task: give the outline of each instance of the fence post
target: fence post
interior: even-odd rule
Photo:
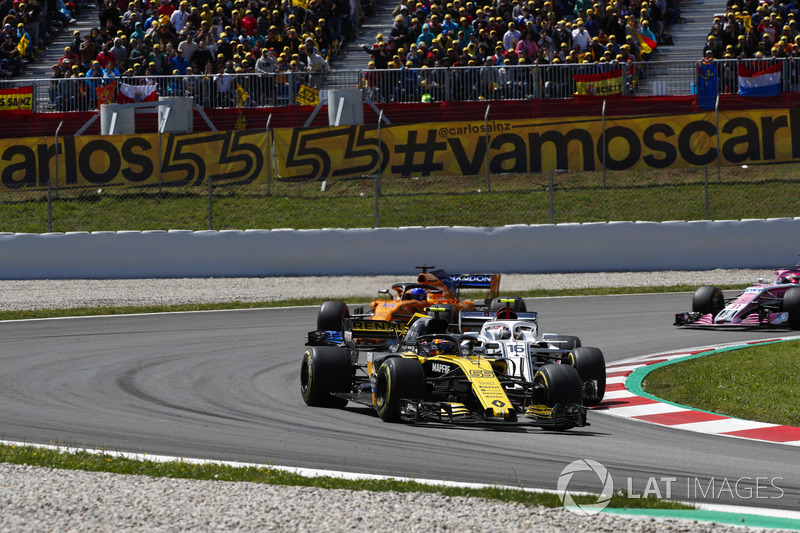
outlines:
[[[374,190],[374,204],[375,228],[380,228],[379,202],[379,198],[381,187],[382,163],[382,145],[381,128],[383,116],[383,111],[381,109],[378,120],[378,167],[375,179]]]
[[[602,156],[603,188],[606,188],[606,157],[607,153],[606,136],[606,127],[605,123],[606,111],[606,99],[604,99],[602,106],[602,138],[603,154]]]
[[[722,183],[721,182],[721,147],[719,121],[719,102],[720,100],[718,93],[716,97],[715,108],[716,131],[717,145],[717,156],[718,182]]]
[[[490,146],[489,141],[488,115],[490,110],[491,104],[487,104],[484,120],[485,126],[486,155],[485,157],[486,165],[487,182],[488,192],[491,192],[491,185],[492,185],[490,168],[489,155],[489,150]]]
[[[552,168],[549,175],[549,223],[554,225],[554,171]]]
[[[709,189],[708,170],[708,166],[704,167],[705,171],[704,184],[704,193],[705,199],[704,197],[705,209],[705,220],[710,220],[709,205]]]
[[[208,230],[213,230],[213,203],[212,199],[213,195],[212,190],[212,178],[210,174],[207,176],[208,182]]]
[[[48,178],[48,189],[47,212],[47,229],[48,233],[52,233],[52,180]],[[55,132],[55,175],[56,183],[58,187],[59,171],[59,144],[58,137],[60,130],[63,125],[63,121],[61,121]]]
[[[270,124],[272,115],[270,112],[266,125],[266,138],[265,142],[266,148],[265,154],[267,161],[267,196],[271,196],[271,185],[272,163],[272,149],[270,141]]]
[[[158,171],[157,175],[158,177],[158,189],[160,195],[162,192],[162,161],[163,157],[162,152],[162,131],[166,121],[166,115],[158,125],[158,161],[157,165]]]

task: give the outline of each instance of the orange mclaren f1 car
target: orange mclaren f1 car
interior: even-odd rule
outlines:
[[[472,311],[481,310],[494,312],[504,308],[509,308],[516,312],[526,312],[525,302],[520,298],[499,298],[500,274],[470,274],[452,275],[434,266],[422,266],[417,268],[423,271],[416,277],[416,282],[398,283],[392,285],[390,290],[384,289],[378,292],[391,297],[378,298],[372,301],[368,310],[365,306],[355,307],[351,310],[346,303],[339,301],[325,301],[318,312],[317,330],[342,331],[342,319],[351,317],[393,322],[399,321],[405,323],[418,313],[424,314],[426,308],[434,306],[445,311],[439,315],[451,323],[457,322],[460,311]],[[463,299],[459,295],[462,289],[487,290],[485,297],[482,301]]]

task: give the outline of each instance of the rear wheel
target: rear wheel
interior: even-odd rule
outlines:
[[[304,401],[307,405],[321,407],[344,407],[349,401],[334,396],[330,393],[339,392],[349,392],[352,379],[352,367],[349,350],[337,347],[316,346],[308,349],[304,354],[301,366],[300,378],[301,392]]]
[[[377,374],[375,390],[375,408],[379,416],[383,421],[392,422],[399,420],[400,416],[400,399],[413,399],[418,400],[423,399],[425,391],[425,375],[421,364],[415,359],[408,359],[400,357],[393,357],[386,360],[380,367]]]
[[[317,326],[317,330],[326,331],[343,331],[342,319],[349,317],[349,308],[343,301],[325,301],[321,306],[318,313]]]
[[[782,304],[782,310],[789,313],[788,324],[793,329],[800,329],[800,288],[791,288],[786,291]]]
[[[597,398],[584,398],[584,404],[590,406],[598,405],[602,400],[604,396],[606,385],[606,372],[604,355],[598,348],[590,347],[577,347],[572,350],[570,354],[571,362],[577,371],[582,381],[591,380],[596,380],[597,384]]]
[[[725,305],[723,293],[718,287],[712,286],[702,286],[695,291],[692,302],[692,311],[704,314],[711,314],[715,316],[722,311]]]
[[[572,365],[549,364],[541,367],[534,376],[534,386],[542,386],[545,390],[545,405],[551,408],[558,404],[582,404],[582,383],[577,371]],[[551,429],[562,430],[573,428],[573,424],[569,423],[555,426]]]

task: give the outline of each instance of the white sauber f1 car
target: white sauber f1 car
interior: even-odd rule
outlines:
[[[584,405],[592,406],[597,405],[603,400],[606,384],[605,357],[599,348],[582,346],[579,337],[546,333],[541,335],[538,332],[537,312],[516,312],[507,307],[496,312],[464,311],[460,313],[458,326],[465,336],[475,336],[477,340],[474,349],[483,353],[484,357],[495,357],[507,362],[507,374],[530,382],[540,367],[549,364],[567,364],[575,367],[582,381]],[[478,325],[480,330],[474,331]]]

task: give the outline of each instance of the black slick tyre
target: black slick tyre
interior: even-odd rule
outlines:
[[[782,310],[789,313],[788,323],[791,328],[796,330],[800,328],[800,287],[793,287],[786,291],[782,304]]]
[[[318,313],[317,324],[317,330],[324,331],[343,331],[342,319],[349,317],[349,308],[343,301],[325,301],[321,306]]]
[[[551,408],[558,404],[582,404],[582,383],[577,371],[573,366],[561,364],[549,364],[541,367],[534,376],[534,386],[542,386],[545,390],[545,405]],[[569,423],[554,426],[550,429],[559,430],[566,430],[575,426]]]
[[[602,400],[604,396],[606,385],[606,373],[605,360],[602,351],[594,347],[576,347],[570,353],[570,358],[572,366],[576,369],[582,381],[591,380],[596,380],[597,384],[597,398],[584,398],[584,404],[588,406],[598,405]]]
[[[349,392],[352,379],[353,371],[349,351],[343,348],[326,346],[314,346],[307,349],[302,359],[300,375],[301,394],[305,403],[310,406],[323,407],[343,407],[349,402],[345,399],[336,397],[330,394],[336,392]]]
[[[375,389],[375,408],[378,415],[383,421],[394,422],[400,420],[400,399],[423,399],[425,391],[425,375],[421,364],[415,359],[408,359],[400,357],[391,357],[382,364],[377,373]]]
[[[718,287],[712,286],[702,286],[696,290],[692,300],[692,311],[704,314],[711,314],[715,316],[723,309],[725,305],[723,293]]]

